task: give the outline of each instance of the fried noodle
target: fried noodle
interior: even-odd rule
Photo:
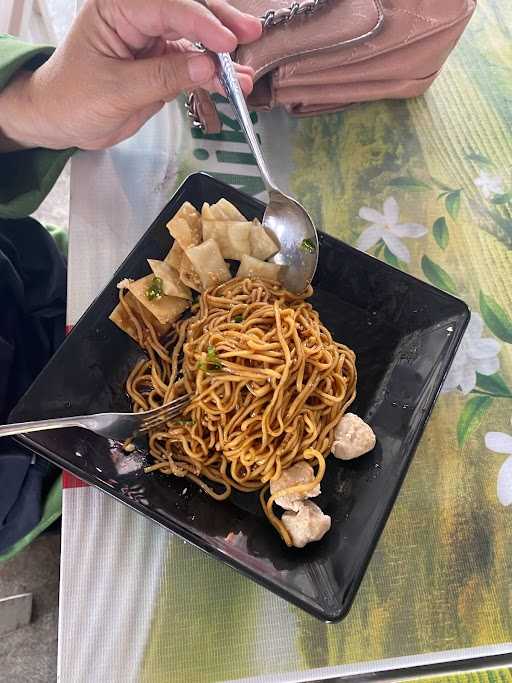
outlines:
[[[164,405],[187,392],[193,397],[181,417],[151,432],[149,438],[149,451],[156,462],[147,469],[192,480],[217,501],[227,499],[233,488],[246,493],[258,491],[266,515],[288,545],[292,543],[287,530],[273,511],[274,495],[266,499],[270,481],[278,479],[283,471],[301,460],[307,460],[315,467],[314,481],[297,485],[279,493],[308,492],[322,479],[325,469],[325,458],[330,452],[335,426],[355,397],[356,387],[355,355],[350,349],[334,340],[307,299],[313,293],[311,288],[301,296],[294,295],[275,282],[248,278],[231,280],[204,292],[192,310],[192,315],[177,322],[170,336],[160,341],[141,304],[128,301],[121,291],[120,299],[137,332],[139,344],[148,354],[131,372],[126,387],[136,412]]]

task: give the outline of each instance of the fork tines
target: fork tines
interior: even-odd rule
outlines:
[[[144,433],[151,430],[168,421],[173,419],[179,415],[190,401],[191,397],[187,394],[161,407],[150,412],[148,416],[141,423],[138,430],[139,433]]]

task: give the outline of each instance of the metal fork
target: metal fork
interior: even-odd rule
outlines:
[[[188,394],[158,408],[137,413],[108,413],[52,419],[10,424],[0,427],[0,437],[54,429],[73,427],[81,427],[87,429],[107,438],[119,441],[124,441],[139,434],[143,434],[177,417],[191,400]]]

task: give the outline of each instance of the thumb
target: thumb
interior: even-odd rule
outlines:
[[[162,56],[137,60],[125,63],[125,82],[127,86],[125,92],[131,106],[137,108],[145,107],[159,101],[170,101],[176,98],[182,91],[192,89],[208,83],[213,78],[215,71],[215,66],[212,58],[204,54],[180,52],[170,52]]]

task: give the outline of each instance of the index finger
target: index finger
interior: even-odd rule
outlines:
[[[150,38],[165,36],[171,34],[186,38],[193,42],[200,42],[207,48],[216,52],[232,52],[236,47],[240,39],[244,39],[243,28],[241,36],[236,35],[237,27],[236,21],[229,29],[211,10],[194,0],[146,0],[142,3],[138,0],[124,0],[117,4],[118,23],[115,27],[121,38],[131,45],[137,41],[135,34]]]
[[[219,20],[237,36],[239,43],[249,43],[254,41],[260,37],[262,32],[262,25],[260,19],[256,17],[243,12],[234,7],[224,0],[199,0],[205,4],[215,15]]]

